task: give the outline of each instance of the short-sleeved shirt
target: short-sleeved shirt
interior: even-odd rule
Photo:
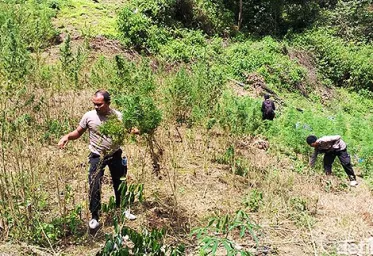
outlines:
[[[333,135],[335,136],[324,136],[320,138],[316,141],[318,144],[315,148],[313,153],[310,159],[310,166],[314,166],[318,154],[322,153],[326,153],[336,151],[341,151],[346,149],[347,147],[346,143],[341,139],[341,136],[337,135]]]
[[[117,115],[118,119],[122,121],[122,115],[118,110],[111,109],[109,115],[99,115],[95,109],[84,114],[79,124],[84,130],[88,129],[89,133],[89,138],[90,142],[89,147],[90,151],[95,154],[104,155],[116,152],[120,148],[119,145],[114,145],[111,138],[103,135],[100,133],[99,128],[105,121],[107,121],[110,115],[113,114]]]

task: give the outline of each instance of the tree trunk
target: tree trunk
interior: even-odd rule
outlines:
[[[240,30],[241,29],[242,21],[243,3],[243,0],[239,0],[239,7],[238,22],[238,30]]]

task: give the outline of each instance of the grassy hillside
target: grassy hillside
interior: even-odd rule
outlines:
[[[82,0],[0,1],[0,80],[1,84],[0,147],[0,254],[21,255],[128,255],[193,255],[352,255],[357,249],[361,255],[369,254],[373,213],[371,191],[373,187],[373,134],[369,128],[373,123],[373,51],[370,34],[373,17],[371,1],[310,1],[303,6],[294,1],[257,1],[243,4],[243,19],[238,27],[239,5],[234,1],[152,1]],[[69,143],[66,149],[60,150],[56,145],[61,136],[76,128],[82,115],[92,108],[90,100],[93,93],[100,88],[108,89],[112,94],[114,107],[123,113],[123,123],[109,123],[102,130],[120,141],[127,157],[129,170],[123,204],[138,216],[134,222],[123,218],[123,209],[115,209],[110,175],[106,172],[103,183],[101,228],[95,233],[90,233],[87,226],[90,216],[88,207],[87,154],[88,136]],[[304,140],[310,133],[318,136],[339,134],[346,142],[359,183],[357,187],[349,187],[347,177],[337,159],[334,164],[332,176],[324,176],[320,155],[315,169],[308,167],[308,158],[312,150]],[[277,107],[276,116],[273,122],[261,120],[261,103],[264,93],[270,93]],[[139,127],[143,134],[136,136],[126,136],[124,131]],[[155,172],[154,165],[160,165],[160,172]]]

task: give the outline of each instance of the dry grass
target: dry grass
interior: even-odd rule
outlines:
[[[165,152],[162,159],[162,180],[151,174],[150,158],[141,142],[124,146],[129,159],[129,177],[132,182],[145,183],[146,201],[144,205],[136,205],[133,210],[140,217],[129,225],[139,228],[146,225],[151,228],[163,226],[169,228],[170,239],[174,241],[182,241],[193,244],[196,242],[184,236],[193,228],[206,225],[206,219],[213,215],[233,214],[237,210],[243,208],[243,198],[254,188],[264,192],[264,202],[258,213],[251,213],[257,223],[262,226],[261,242],[280,255],[309,255],[326,252],[334,242],[349,240],[359,241],[369,237],[371,222],[370,217],[373,213],[370,192],[362,181],[358,188],[339,190],[339,183],[345,182],[332,177],[332,192],[325,192],[326,183],[322,175],[310,173],[300,174],[290,171],[291,162],[285,158],[280,159],[264,150],[256,148],[253,140],[248,138],[240,152],[249,162],[252,170],[246,178],[232,174],[228,166],[217,164],[213,160],[217,152],[222,152],[229,142],[222,136],[212,136],[201,130],[190,130],[179,127],[182,141],[174,129],[160,129],[157,137]],[[300,226],[291,216],[290,198],[305,198],[310,217],[315,224]],[[104,199],[112,194],[111,188],[108,183],[104,188]],[[87,179],[81,172],[76,179],[83,181]],[[86,196],[81,195],[81,201]]]
[[[176,127],[164,122],[155,135],[163,151],[161,162],[161,177],[153,175],[149,153],[142,138],[138,138],[137,143],[127,143],[123,148],[129,159],[129,183],[145,183],[145,203],[135,204],[132,210],[139,218],[127,225],[140,230],[142,227],[155,228],[167,227],[168,231],[167,240],[172,243],[186,243],[188,247],[188,255],[196,255],[196,240],[188,235],[193,228],[205,226],[209,217],[235,213],[238,209],[245,209],[245,201],[253,189],[263,192],[263,202],[257,211],[249,214],[262,228],[259,238],[261,246],[267,246],[272,254],[285,255],[317,255],[335,250],[336,245],[342,241],[363,241],[371,236],[372,218],[373,214],[371,192],[361,179],[358,188],[342,186],[348,182],[332,176],[329,182],[319,171],[303,170],[298,174],[294,161],[279,153],[265,138],[256,137],[230,138],[224,131],[218,130],[209,131],[199,128]],[[61,215],[65,185],[71,186],[73,196],[67,207],[68,211],[78,204],[83,206],[82,220],[86,223],[89,219],[87,192],[87,170],[88,140],[86,134],[81,140],[70,142],[66,150],[59,150],[56,146],[59,138],[52,138],[51,144],[35,142],[30,138],[25,138],[22,150],[30,155],[24,167],[31,172],[45,194],[48,207],[43,214],[51,218]],[[77,91],[58,92],[45,89],[33,92],[40,96],[43,95],[47,103],[43,111],[35,113],[35,117],[42,118],[49,116],[57,120],[68,117],[73,130],[77,125],[82,115],[91,108],[90,99],[96,88]],[[104,233],[112,231],[110,216],[102,217],[103,228],[93,237],[87,235],[78,243],[71,241],[60,248],[54,248],[54,252],[62,252],[67,255],[94,255],[104,243]],[[245,160],[245,164],[248,171],[246,178],[233,174],[231,166],[220,164],[215,160],[233,144],[237,150],[237,156]],[[107,202],[113,194],[109,176],[107,171],[103,189],[103,202]],[[306,209],[302,212],[293,205],[294,199],[304,202]],[[10,157],[6,167],[11,170],[16,164]],[[16,253],[22,254],[25,249],[27,253],[33,248],[26,249],[20,246]],[[7,252],[9,245],[3,244],[1,251]],[[243,240],[241,246],[249,246]]]
[[[277,153],[271,148],[271,144],[260,138],[247,137],[234,141],[219,130],[209,131],[198,128],[190,129],[183,127],[176,128],[164,123],[157,133],[157,139],[164,152],[161,161],[161,177],[156,177],[152,172],[151,161],[144,142],[140,137],[137,143],[127,143],[124,148],[129,160],[129,183],[145,183],[145,203],[133,205],[132,211],[139,217],[128,225],[139,230],[143,227],[154,228],[166,227],[168,231],[167,240],[173,243],[188,243],[188,255],[196,255],[196,241],[188,235],[192,228],[205,226],[209,217],[217,215],[231,214],[240,209],[245,209],[244,201],[253,189],[263,192],[263,202],[257,211],[249,214],[262,228],[259,236],[261,245],[269,248],[272,254],[285,255],[317,255],[335,250],[337,244],[346,240],[359,242],[371,237],[372,218],[373,214],[371,193],[362,179],[357,189],[342,185],[348,182],[332,176],[328,181],[322,174],[309,170],[297,173],[291,160]],[[72,187],[73,197],[67,207],[70,211],[75,204],[83,204],[82,218],[86,223],[89,219],[87,196],[87,168],[88,143],[86,135],[83,139],[69,143],[67,150],[60,150],[55,146],[58,138],[49,145],[25,143],[25,148],[37,153],[33,159],[34,175],[47,195],[48,210],[44,213],[51,217],[60,215],[64,188],[67,184]],[[77,124],[84,112],[90,109],[90,98],[94,90],[81,91],[83,92],[46,93],[50,115],[59,118],[66,115],[71,116],[71,122]],[[102,221],[104,225],[94,237],[86,236],[81,242],[54,249],[68,255],[95,254],[104,243],[104,233],[112,231],[110,216],[103,215]],[[246,178],[233,174],[230,166],[218,163],[214,160],[225,151],[234,142],[238,156],[246,160],[248,172]],[[109,197],[113,194],[107,171],[103,189],[103,202],[107,202]],[[292,202],[299,199],[303,201],[306,208],[303,212],[296,208]],[[18,252],[29,251],[33,248],[26,249],[21,246]],[[2,250],[6,252],[9,245],[3,244]],[[247,246],[243,240],[241,246]]]

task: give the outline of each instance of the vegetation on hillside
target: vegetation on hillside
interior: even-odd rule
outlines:
[[[199,218],[192,216],[186,221],[175,217],[175,225],[164,227],[145,225],[144,230],[130,225],[114,207],[113,197],[103,207],[107,222],[106,236],[97,238],[106,244],[95,251],[100,255],[209,255],[254,255],[263,251],[268,244],[261,244],[267,234],[252,216],[259,212],[271,220],[283,213],[297,228],[311,230],[316,219],[311,200],[293,194],[285,188],[293,185],[293,181],[281,179],[280,170],[283,166],[281,160],[268,160],[265,168],[251,159],[247,144],[259,142],[268,159],[285,159],[285,171],[311,177],[316,173],[307,167],[307,157],[313,149],[306,145],[305,139],[310,133],[318,136],[338,134],[346,141],[355,167],[373,189],[373,134],[369,128],[373,123],[373,48],[372,44],[373,4],[371,0],[282,1],[266,0],[237,1],[181,0],[90,1],[52,0],[0,0],[0,82],[1,86],[0,127],[0,239],[12,243],[25,242],[31,247],[57,254],[70,243],[87,245],[85,225],[87,211],[84,186],[77,182],[77,169],[85,175],[84,154],[72,144],[66,153],[54,149],[58,138],[77,126],[80,116],[87,108],[81,105],[84,100],[98,88],[108,89],[112,93],[114,106],[123,113],[123,123],[108,122],[101,132],[112,136],[118,143],[137,147],[142,154],[137,154],[136,179],[124,183],[122,190],[124,197],[122,207],[141,207],[146,213],[146,206],[157,201],[161,193],[148,194],[148,202],[143,203],[143,193],[147,193],[147,169],[163,173],[171,198],[172,217],[182,213],[180,198],[186,194],[178,181],[184,173],[193,173],[192,178],[223,166],[233,178],[232,187],[240,189],[241,179],[245,187],[257,185],[249,194],[243,195],[240,206],[232,202],[230,210],[220,208]],[[96,49],[90,42],[95,36],[106,36],[108,40],[117,40],[125,50],[113,56],[94,56]],[[263,94],[269,91],[275,99],[278,108],[275,120],[271,122],[261,120],[260,106]],[[188,150],[199,155],[187,164],[198,163],[197,170],[182,164],[183,155],[175,152],[187,143]],[[338,164],[333,168],[340,185],[326,184],[325,190],[345,191],[345,175]],[[92,27],[78,18],[86,15],[88,20],[106,17]],[[125,134],[135,126],[143,133],[137,138]],[[59,24],[72,18],[75,22],[64,27]],[[53,47],[57,56],[45,55]]]

